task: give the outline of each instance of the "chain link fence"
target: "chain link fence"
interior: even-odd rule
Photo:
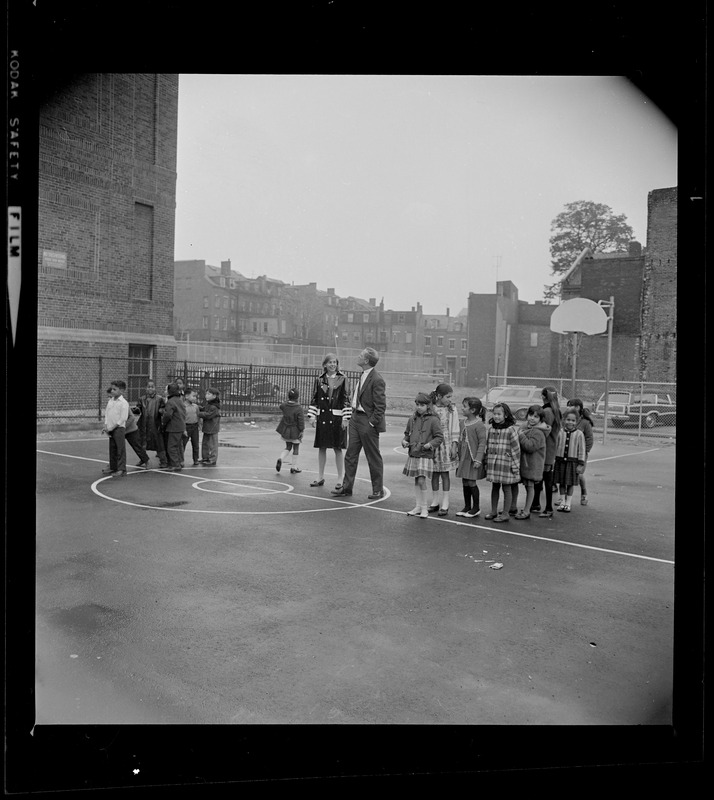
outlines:
[[[625,434],[668,436],[676,439],[676,383],[640,381],[609,381],[609,385],[603,380],[554,378],[548,377],[487,375],[487,391],[501,385],[541,388],[553,385],[561,398],[580,398],[591,413],[596,429],[601,432],[614,431]],[[605,425],[605,397],[606,387],[608,392],[607,413],[607,425]]]

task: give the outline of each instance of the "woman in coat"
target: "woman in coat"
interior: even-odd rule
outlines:
[[[336,490],[341,490],[344,472],[344,451],[347,443],[347,427],[351,413],[349,386],[345,375],[339,370],[339,362],[335,354],[329,352],[322,361],[323,372],[315,381],[313,392],[308,410],[308,418],[312,426],[316,428],[314,445],[318,450],[318,478],[309,485],[315,487],[324,485],[324,476],[328,447],[334,451],[337,474]]]

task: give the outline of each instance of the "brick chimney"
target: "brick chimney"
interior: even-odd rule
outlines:
[[[221,275],[228,277],[231,275],[231,260],[229,259],[225,261],[221,261]]]
[[[628,243],[628,255],[631,257],[640,257],[642,254],[642,244],[634,240]]]
[[[376,298],[369,298],[369,305],[376,307]]]

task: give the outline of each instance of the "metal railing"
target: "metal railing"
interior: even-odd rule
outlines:
[[[301,404],[306,407],[311,402],[315,379],[322,371],[322,366],[299,366],[220,363],[168,359],[134,360],[124,357],[71,356],[38,356],[37,366],[38,377],[37,422],[45,424],[67,424],[102,420],[108,397],[107,389],[111,380],[120,379],[127,383],[126,397],[130,404],[136,404],[145,391],[148,378],[155,382],[159,393],[164,394],[167,384],[181,377],[186,386],[197,389],[200,400],[208,387],[218,389],[223,417],[249,417],[255,414],[279,414],[279,404],[286,400],[289,389],[297,388]],[[414,396],[420,391],[430,392],[438,383],[451,379],[448,375],[419,372],[404,372],[384,370],[380,359],[379,370],[387,382],[387,414],[403,415],[412,413]],[[342,369],[353,386],[360,374],[359,369]]]

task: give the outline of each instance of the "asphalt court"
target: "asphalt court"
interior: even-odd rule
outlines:
[[[218,467],[187,467],[180,473],[130,468],[126,479],[103,477],[108,448],[106,437],[87,436],[44,438],[37,441],[38,619],[54,652],[45,654],[61,674],[63,647],[81,655],[94,632],[58,628],[51,620],[115,597],[116,613],[135,618],[123,646],[132,653],[132,674],[145,662],[146,675],[163,663],[162,679],[157,678],[155,717],[142,705],[140,721],[378,723],[667,724],[671,708],[674,534],[674,445],[665,439],[637,443],[611,436],[605,446],[597,440],[587,469],[590,504],[580,507],[577,489],[572,513],[495,525],[481,518],[455,518],[461,498],[460,479],[452,479],[451,516],[423,520],[405,515],[414,503],[413,480],[401,474],[406,457],[400,446],[403,422],[392,420],[381,439],[387,497],[369,502],[370,478],[363,455],[352,499],[330,496],[336,480],[333,454],[328,452],[325,486],[312,488],[318,455],[310,443],[301,446],[299,474],[274,470],[281,443],[271,426],[226,425],[220,436]],[[216,674],[216,665],[197,653],[203,629],[224,626],[230,642],[237,619],[242,627],[241,682]],[[125,595],[143,598],[160,585],[171,617],[179,607],[184,615],[164,653],[159,644],[167,620],[128,610]],[[54,721],[112,722],[91,704],[71,711],[57,699],[46,706]],[[64,565],[74,570],[79,559],[102,564],[102,570],[81,572],[87,582],[58,580]],[[149,678],[127,684],[122,695],[121,714],[131,719],[132,700]],[[185,640],[195,657],[178,671],[173,661],[176,640]],[[190,610],[174,582],[189,571]],[[480,481],[482,515],[489,507],[490,483]],[[199,676],[206,684],[195,703],[188,688]],[[290,673],[290,689],[267,675]],[[102,658],[91,669],[110,669],[103,649],[95,650]],[[158,649],[149,657],[138,645],[148,639]],[[269,643],[262,633],[265,624],[274,625]],[[138,461],[128,448],[127,465]]]
[[[348,500],[329,495],[336,482],[332,452],[328,452],[325,486],[315,489],[308,484],[317,477],[316,452],[309,443],[301,445],[300,462],[301,473],[291,474],[288,462],[279,473],[274,469],[280,442],[270,429],[239,425],[221,434],[220,461],[216,468],[186,466],[180,474],[162,471],[152,453],[152,470],[133,469],[134,453],[127,447],[128,476],[120,480],[100,475],[91,481],[91,489],[99,498],[131,507],[192,514],[255,516],[315,514],[366,508],[399,515],[413,506],[413,481],[400,473],[406,456],[398,442],[402,436],[399,427],[382,435],[386,498],[369,502],[370,483],[364,455],[361,459],[353,497]],[[480,480],[482,517],[466,520],[454,516],[461,504],[461,480],[452,476],[450,515],[445,518],[407,519],[409,526],[435,525],[490,531],[506,536],[517,535],[615,552],[625,556],[674,563],[674,446],[666,439],[659,443],[648,440],[638,445],[625,437],[621,442],[611,435],[607,448],[597,444],[586,470],[591,505],[579,506],[579,490],[575,490],[572,513],[567,516],[555,512],[549,521],[537,517],[496,526],[482,519],[490,504],[490,483]],[[39,470],[45,463],[41,457],[60,459],[54,465],[61,469],[71,468],[73,461],[106,466],[106,438],[38,440]],[[657,498],[655,502],[641,502],[648,494]],[[519,508],[524,498],[524,488],[519,489]]]

